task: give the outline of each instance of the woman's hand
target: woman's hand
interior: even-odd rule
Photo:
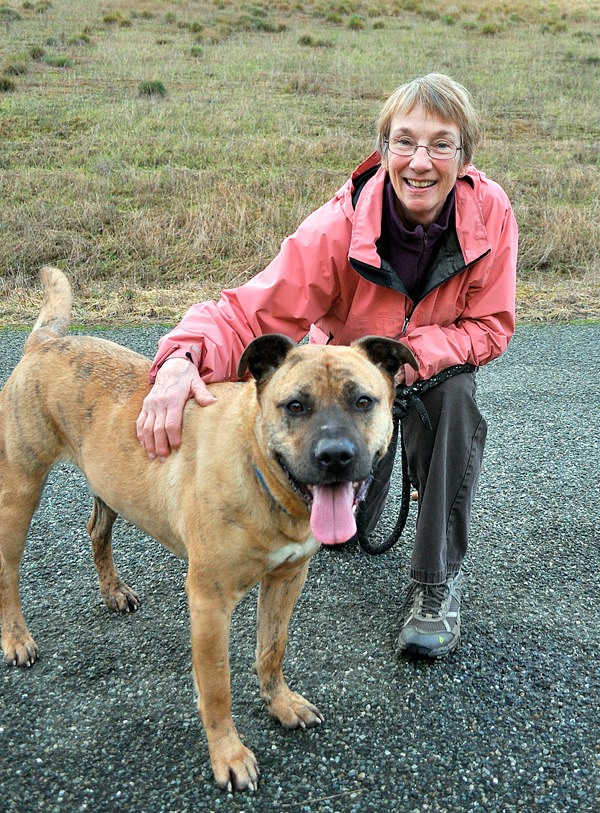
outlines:
[[[403,364],[399,369],[395,376],[395,382],[397,386],[401,386],[405,384],[405,370]]]
[[[147,453],[150,460],[157,458],[163,460],[169,455],[171,450],[180,447],[181,435],[184,407],[190,398],[194,398],[200,406],[209,406],[217,400],[209,391],[201,378],[195,365],[186,359],[175,358],[166,360],[158,371],[154,385],[144,400],[142,409],[136,423],[137,437]]]

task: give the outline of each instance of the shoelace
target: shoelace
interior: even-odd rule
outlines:
[[[413,606],[415,598],[415,592],[420,591],[418,613],[424,616],[428,615],[438,616],[441,606],[446,597],[449,590],[447,584],[435,585],[424,585],[413,582],[408,589],[403,607],[403,612],[407,612]]]
[[[447,584],[440,585],[426,585],[422,591],[420,603],[420,614],[424,616],[438,616],[442,605],[449,591]]]

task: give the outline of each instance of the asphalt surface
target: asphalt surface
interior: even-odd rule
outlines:
[[[506,355],[479,373],[479,401],[490,425],[486,458],[475,509],[463,610],[463,639],[456,653],[434,663],[397,657],[395,646],[415,508],[401,542],[385,556],[370,557],[355,546],[317,553],[292,623],[286,663],[289,683],[319,706],[326,720],[317,730],[285,732],[263,710],[253,669],[256,591],[243,600],[234,619],[231,646],[234,716],[241,735],[258,756],[263,782],[255,794],[225,794],[213,785],[206,744],[194,704],[183,563],[132,527],[117,523],[114,554],[121,573],[143,598],[139,612],[122,617],[107,611],[99,596],[86,530],[91,502],[81,475],[65,466],[55,468],[33,522],[22,571],[22,595],[28,624],[41,649],[41,660],[31,669],[0,668],[0,811],[182,813],[293,811],[297,813],[510,813],[520,811],[597,813],[600,807],[600,324],[520,327]],[[162,328],[93,331],[152,356]],[[1,330],[0,380],[2,384],[20,356],[25,333]]]

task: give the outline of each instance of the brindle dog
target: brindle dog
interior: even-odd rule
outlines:
[[[254,790],[260,774],[254,754],[242,744],[232,719],[228,653],[230,619],[236,604],[259,582],[256,664],[261,694],[271,714],[287,728],[316,726],[323,719],[319,709],[286,686],[282,666],[290,615],[306,578],[309,560],[321,544],[338,544],[355,533],[354,509],[364,493],[372,470],[387,448],[391,435],[394,376],[402,363],[417,365],[413,356],[400,342],[369,336],[348,347],[297,346],[284,335],[266,335],[251,342],[239,362],[239,378],[251,373],[255,381],[213,385],[217,403],[202,409],[190,401],[185,410],[182,446],[165,461],[149,461],[136,437],[135,422],[148,389],[149,360],[113,343],[97,338],[66,336],[72,300],[70,286],[62,272],[46,267],[42,272],[45,295],[41,313],[25,345],[24,355],[0,394],[0,615],[5,662],[23,667],[32,665],[39,652],[23,618],[19,593],[19,567],[31,518],[38,504],[50,468],[64,459],[83,471],[95,501],[88,527],[103,600],[110,609],[129,613],[139,606],[139,597],[119,577],[112,556],[111,531],[118,514],[188,561],[186,585],[189,601],[194,676],[214,774],[219,787]]]

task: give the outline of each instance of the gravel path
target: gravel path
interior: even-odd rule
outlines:
[[[124,618],[110,613],[100,600],[85,527],[91,503],[80,475],[64,465],[54,470],[32,527],[21,580],[25,612],[43,657],[31,670],[0,669],[0,811],[182,813],[291,811],[295,813],[507,813],[521,811],[597,813],[600,808],[600,429],[600,324],[520,327],[506,356],[480,372],[479,401],[490,425],[486,460],[476,505],[463,608],[463,640],[457,652],[433,664],[396,657],[397,617],[411,548],[405,540],[382,557],[370,557],[354,546],[318,553],[293,619],[286,663],[289,682],[319,706],[327,719],[319,729],[287,733],[270,720],[261,703],[252,671],[256,592],[244,599],[234,618],[231,652],[235,720],[242,735],[259,758],[263,784],[254,795],[226,795],[213,785],[204,737],[194,706],[183,563],[124,522],[116,526],[115,557],[123,575],[144,600],[138,613]],[[161,328],[93,331],[152,356]],[[1,330],[0,384],[18,361],[25,333]],[[414,510],[404,536],[411,539]]]

